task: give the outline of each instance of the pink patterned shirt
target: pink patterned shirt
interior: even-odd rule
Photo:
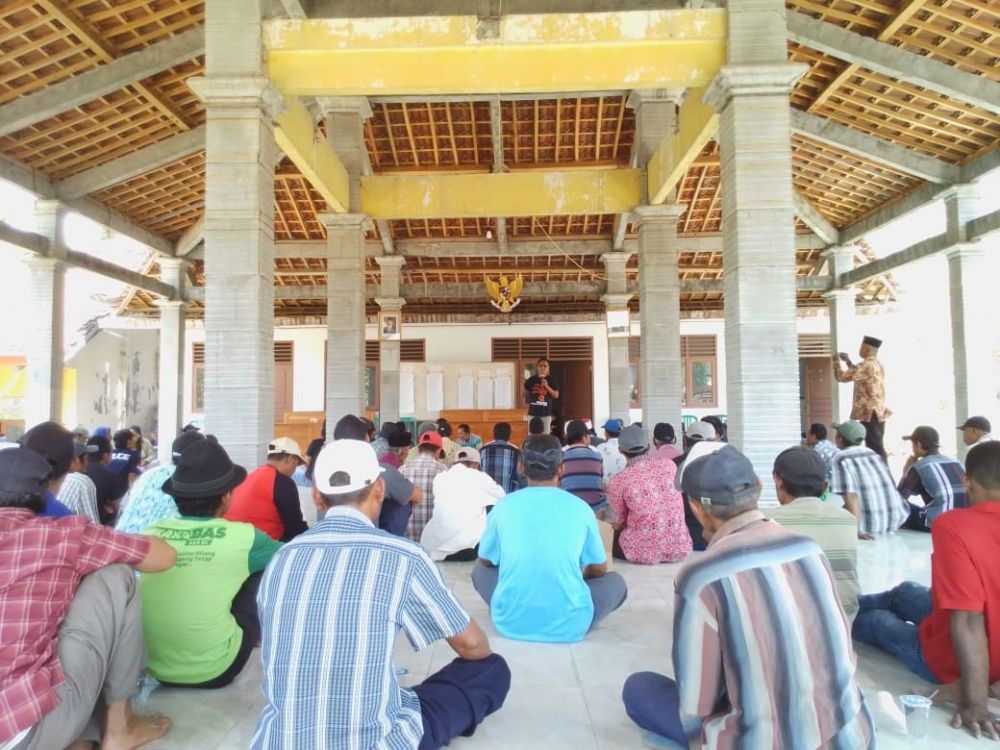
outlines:
[[[644,456],[637,459],[630,459],[627,467],[613,477],[608,488],[608,494],[616,525],[622,528],[619,543],[628,561],[633,563],[650,564],[682,561],[692,550],[692,540],[686,528],[682,494],[674,489],[675,464],[671,461],[651,460]]]

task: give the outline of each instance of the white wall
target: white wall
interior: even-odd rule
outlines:
[[[155,427],[157,417],[159,334],[158,330],[125,330],[121,331],[101,330],[78,352],[67,363],[67,367],[77,369],[77,390],[76,421],[91,429],[103,425],[116,429],[136,423],[148,431]]]

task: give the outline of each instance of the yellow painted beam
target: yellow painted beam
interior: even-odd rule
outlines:
[[[650,204],[661,204],[666,200],[709,141],[715,136],[718,128],[718,115],[713,107],[702,102],[703,88],[688,90],[678,112],[678,126],[676,132],[667,134],[663,142],[651,158],[647,166],[647,192]]]
[[[610,214],[631,211],[639,204],[641,196],[641,173],[638,169],[541,171],[488,174],[380,175],[361,178],[361,210],[374,219],[484,218],[499,216]]]
[[[286,109],[276,118],[275,137],[278,146],[299,169],[309,182],[322,194],[330,210],[336,212],[347,212],[350,202],[350,182],[348,172],[332,148],[316,129],[311,115],[297,99],[287,96],[285,100]]]
[[[723,9],[698,9],[566,14],[506,15],[489,29],[474,16],[338,19],[272,20],[263,24],[269,75],[283,92],[299,95],[485,94],[706,86],[725,62],[726,13]]]

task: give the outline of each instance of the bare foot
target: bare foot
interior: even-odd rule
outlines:
[[[100,750],[133,750],[166,734],[171,726],[171,720],[163,714],[140,715],[129,712],[126,731],[118,732],[108,729],[101,743]]]

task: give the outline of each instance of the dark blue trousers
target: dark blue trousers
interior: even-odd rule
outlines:
[[[471,736],[484,719],[502,706],[510,688],[511,673],[505,660],[496,653],[484,659],[472,661],[458,658],[413,688],[420,701],[424,733],[418,750],[436,750],[447,745],[457,736]]]
[[[641,672],[631,675],[626,681],[623,688],[622,697],[626,712],[631,720],[644,729],[677,744],[677,748],[687,748],[689,744],[686,731],[680,714],[678,689],[675,681],[663,675],[652,672]],[[669,743],[663,743],[666,748]]]

